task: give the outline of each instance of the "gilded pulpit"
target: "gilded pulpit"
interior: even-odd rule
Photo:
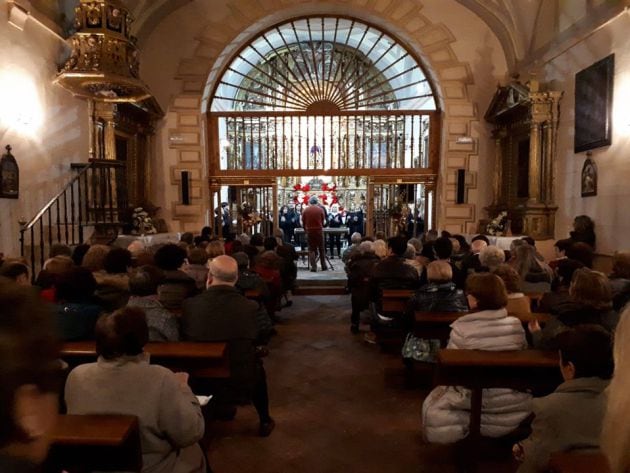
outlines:
[[[537,239],[554,238],[554,225],[556,208],[554,197],[554,166],[559,115],[559,102],[562,96],[561,91],[543,91],[537,81],[532,80],[526,84],[515,81],[506,86],[499,86],[485,115],[485,119],[494,126],[493,134],[496,144],[496,155],[493,182],[493,203],[486,209],[491,219],[502,211],[507,211],[512,233],[529,235]]]

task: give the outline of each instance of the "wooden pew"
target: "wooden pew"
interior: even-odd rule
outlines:
[[[415,292],[414,290],[406,289],[382,289],[382,308],[383,312],[398,312],[403,313],[406,309],[408,300],[412,297]]]
[[[43,471],[56,473],[65,469],[71,473],[96,470],[103,471],[142,471],[142,458],[138,423],[138,419],[134,416],[114,415],[61,415],[51,435],[51,448]]]
[[[547,394],[557,387],[562,381],[558,366],[559,358],[558,352],[535,350],[501,351],[459,350],[443,349],[439,351],[434,381],[434,385],[462,386],[471,390],[471,409],[469,435],[462,443],[468,468],[474,470],[478,456],[481,442],[483,438],[480,433],[481,421],[482,390],[486,388],[508,388],[524,391],[530,389],[539,394]]]
[[[159,364],[175,371],[184,371],[189,373],[192,378],[208,379],[229,378],[230,372],[227,344],[223,342],[150,342],[145,347],[145,351],[150,354],[151,363]],[[79,342],[65,342],[61,351],[61,358],[67,362],[71,367],[95,361],[96,355],[95,341],[83,341]]]
[[[257,301],[261,301],[263,297],[263,292],[258,289],[247,289],[244,294],[246,298],[251,299]]]
[[[599,452],[582,453],[579,451],[573,451],[571,452],[561,452],[553,454],[550,459],[549,468],[550,473],[609,473],[610,469],[607,460],[603,454]]]
[[[427,339],[439,339],[442,346],[446,346],[450,333],[450,325],[461,317],[471,312],[431,312],[415,311],[414,333],[417,337]],[[526,313],[522,314],[507,314],[519,319],[526,326],[531,320],[537,320],[543,323],[549,320],[550,315],[541,313]]]

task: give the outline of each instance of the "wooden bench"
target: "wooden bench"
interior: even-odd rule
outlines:
[[[142,457],[138,424],[138,420],[135,416],[113,415],[61,415],[51,435],[51,448],[46,462],[44,472],[57,472],[65,470],[71,473],[96,470],[103,471],[142,471]]]
[[[383,312],[395,312],[404,313],[406,310],[407,304],[409,300],[415,292],[414,290],[406,289],[383,289],[381,295],[381,303]]]
[[[230,372],[227,343],[221,342],[150,342],[145,347],[145,351],[150,354],[151,363],[159,364],[175,371],[184,371],[194,378],[206,379],[229,378]],[[95,361],[97,355],[94,341],[83,341],[79,342],[65,342],[61,351],[61,358],[67,362],[71,367]]]
[[[508,388],[524,391],[529,389],[539,394],[547,394],[557,387],[562,381],[558,366],[559,358],[558,352],[535,350],[505,351],[456,350],[441,349],[438,354],[434,380],[434,385],[461,386],[471,390],[471,409],[469,435],[460,443],[465,452],[463,456],[469,469],[474,471],[479,453],[479,448],[483,439],[481,435],[482,390],[486,388]]]
[[[246,289],[244,294],[246,298],[257,301],[261,301],[263,298],[263,292],[258,289],[248,289],[247,291]]]
[[[425,339],[439,339],[442,346],[446,346],[451,330],[450,325],[461,317],[471,312],[431,312],[415,311],[414,333],[417,337]],[[523,314],[507,314],[519,319],[526,326],[531,320],[537,320],[544,323],[551,317],[549,314],[537,313],[527,313]]]
[[[603,454],[599,452],[582,453],[578,451],[566,452],[556,453],[551,456],[549,467],[550,473],[609,473],[610,469],[607,460]]]

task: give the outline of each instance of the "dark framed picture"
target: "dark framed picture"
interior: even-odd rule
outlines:
[[[593,196],[597,195],[597,168],[595,162],[588,158],[587,158],[584,163],[582,170],[581,177],[581,196],[584,197],[589,196]]]
[[[612,109],[614,62],[614,53],[577,73],[575,79],[575,124],[574,149],[576,153],[610,145],[612,140]]]

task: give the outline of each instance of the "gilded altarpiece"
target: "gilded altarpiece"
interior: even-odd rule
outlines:
[[[507,210],[511,233],[529,235],[537,239],[554,238],[555,213],[557,209],[554,193],[554,167],[559,116],[559,103],[563,93],[559,91],[543,91],[537,81],[532,80],[526,85],[516,81],[506,86],[499,87],[484,118],[494,126],[493,134],[496,144],[495,169],[493,179],[493,203],[486,208],[490,219]]]

